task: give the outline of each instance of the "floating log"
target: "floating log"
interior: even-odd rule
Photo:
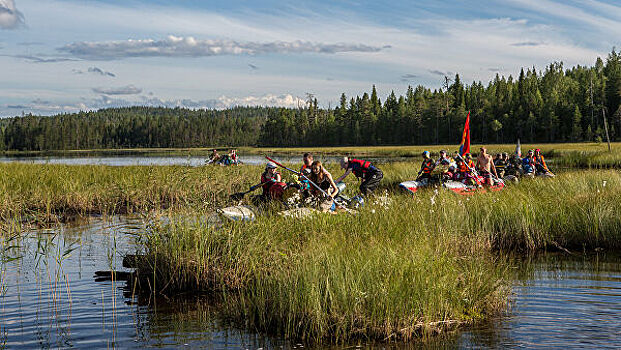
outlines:
[[[111,281],[112,279],[116,280],[129,281],[133,280],[134,272],[112,271],[96,271],[94,277],[96,282]]]

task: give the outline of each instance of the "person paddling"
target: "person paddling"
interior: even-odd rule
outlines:
[[[343,157],[340,162],[341,168],[345,170],[345,173],[334,182],[339,183],[345,178],[353,172],[356,177],[361,179],[362,181],[359,188],[361,193],[364,195],[370,194],[378,187],[383,175],[382,171],[378,168],[374,166],[368,161],[357,159],[350,159],[347,157]]]
[[[422,154],[423,158],[423,162],[422,162],[420,170],[418,174],[417,181],[421,181],[425,179],[429,179],[431,178],[431,174],[433,170],[435,167],[435,161],[431,158],[430,153],[429,151],[424,151]]]

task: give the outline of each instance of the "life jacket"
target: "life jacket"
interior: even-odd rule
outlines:
[[[278,182],[272,181],[279,173],[277,172],[276,171],[272,177],[268,176],[267,172],[264,172],[261,176],[261,183],[265,183],[262,186],[263,191],[264,195],[269,193],[271,187]]]
[[[422,173],[426,174],[430,174],[432,171],[434,167],[435,162],[433,161],[434,160],[430,158],[428,159],[423,160],[422,167]]]
[[[500,159],[499,158],[494,164],[498,171],[499,170],[504,170],[507,166],[507,161]]]
[[[530,173],[534,171],[533,166],[534,168],[534,161],[532,158],[526,157],[522,159],[522,166],[525,173]]]
[[[274,199],[278,200],[282,199],[284,193],[287,188],[287,184],[283,182],[273,182],[269,189],[269,195],[271,199]]]
[[[548,171],[548,169],[544,159],[544,156],[540,154],[539,156],[535,156],[534,159],[535,165],[541,167],[545,170]]]
[[[368,161],[357,159],[350,159],[348,163],[348,168],[351,168],[355,176],[359,178],[363,178],[368,172],[376,171],[377,169]]]
[[[467,164],[465,162],[462,162],[458,163],[458,171],[462,173],[469,173],[470,171]]]

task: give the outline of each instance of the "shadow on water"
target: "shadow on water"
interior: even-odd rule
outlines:
[[[96,283],[94,275],[99,269],[131,272],[122,268],[122,256],[140,253],[135,234],[144,230],[139,218],[116,217],[107,219],[32,231],[15,236],[0,236],[0,348],[30,349],[55,347],[98,348],[177,348],[182,347],[199,348],[272,349],[315,348],[298,342],[255,333],[222,317],[222,303],[209,296],[187,295],[168,296],[138,295],[125,282],[107,279]],[[371,344],[363,341],[328,347],[334,349],[371,348],[377,349],[475,348],[621,347],[621,265],[619,256],[602,254],[573,256],[556,254],[541,254],[513,259],[515,278],[510,308],[505,315],[469,330],[453,332],[426,341],[403,344]]]

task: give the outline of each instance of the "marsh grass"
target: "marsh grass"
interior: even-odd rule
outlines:
[[[173,166],[162,167],[152,166],[138,166],[122,167],[8,163],[0,164],[0,213],[0,221],[6,222],[17,217],[31,221],[42,222],[62,221],[71,216],[95,214],[120,214],[170,208],[214,208],[225,203],[230,193],[246,188],[258,170],[245,167],[195,167]]]
[[[483,193],[467,196],[458,196],[449,191],[420,191],[415,197],[393,191],[391,203],[375,204],[370,202],[356,216],[320,214],[304,219],[285,218],[275,215],[259,217],[254,223],[231,223],[219,229],[208,225],[205,220],[172,220],[167,225],[153,225],[144,238],[148,254],[139,271],[150,279],[149,286],[165,293],[180,291],[209,291],[225,299],[223,315],[245,327],[312,342],[342,342],[357,338],[381,340],[407,340],[486,320],[506,307],[510,263],[496,252],[531,252],[541,250],[581,251],[602,248],[613,251],[621,248],[621,210],[617,204],[621,191],[621,176],[615,171],[575,171],[563,173],[553,179],[524,181],[501,192]],[[389,179],[411,174],[408,163],[386,166]]]
[[[359,337],[384,340],[406,340],[473,323],[500,310],[505,301],[507,274],[505,265],[491,254],[488,243],[466,238],[459,229],[428,224],[409,214],[416,213],[413,201],[401,209],[371,212],[371,206],[358,216],[342,215],[319,215],[299,221],[280,217],[262,217],[252,224],[235,223],[222,229],[215,229],[199,221],[190,224],[186,221],[153,228],[147,241],[150,257],[140,271],[155,280],[162,292],[198,290],[218,292],[227,303],[223,311],[228,318],[255,329],[316,342],[327,340],[337,342]]]

